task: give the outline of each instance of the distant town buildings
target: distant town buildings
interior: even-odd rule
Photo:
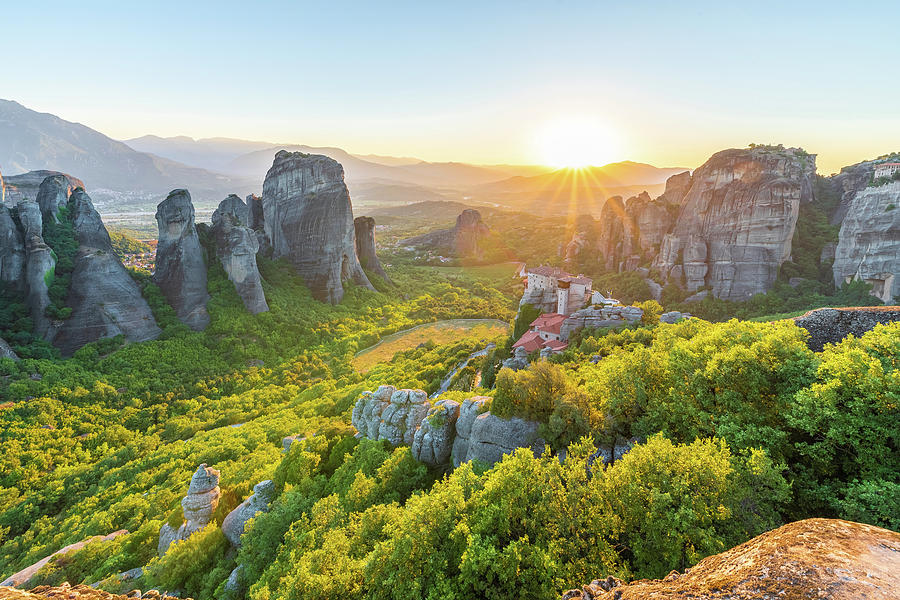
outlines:
[[[885,177],[888,178],[892,178],[896,172],[900,171],[900,162],[889,162],[876,165],[874,173],[874,178],[876,179]]]

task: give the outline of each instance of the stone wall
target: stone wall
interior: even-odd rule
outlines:
[[[808,346],[812,350],[818,352],[822,350],[825,344],[839,342],[851,334],[858,337],[871,330],[877,325],[891,322],[900,321],[900,306],[885,306],[883,307],[826,308],[810,311],[802,316],[793,319],[796,325],[805,329],[809,332]]]

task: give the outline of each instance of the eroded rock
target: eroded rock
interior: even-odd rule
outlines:
[[[456,424],[459,415],[460,407],[459,403],[451,400],[439,400],[428,412],[415,433],[411,449],[414,458],[431,466],[447,464],[450,458],[455,436]]]
[[[362,216],[354,219],[354,223],[357,255],[363,268],[371,271],[379,276],[387,282],[391,281],[382,266],[376,254],[375,237],[375,220],[371,217]]]
[[[182,500],[182,507],[184,520],[181,526],[176,529],[165,523],[160,530],[158,548],[158,554],[162,556],[173,542],[186,539],[210,523],[221,495],[219,487],[219,471],[209,467],[205,463],[200,465],[191,478],[187,495]]]
[[[43,217],[57,221],[57,214],[60,208],[66,206],[69,196],[74,189],[70,185],[68,180],[63,174],[55,174],[47,177],[41,182],[36,199]]]
[[[256,259],[259,245],[256,233],[248,227],[249,209],[237,195],[231,195],[222,201],[212,216],[212,233],[215,240],[217,257],[248,311],[255,314],[269,310],[264,293]]]
[[[482,220],[480,212],[474,209],[465,209],[457,218],[456,224],[452,229],[438,230],[419,236],[402,240],[400,245],[427,248],[434,251],[459,257],[480,257],[483,253],[482,240],[490,234],[490,230]]]
[[[374,392],[364,392],[353,407],[351,423],[362,435],[372,440],[388,440],[393,446],[412,445],[416,430],[430,408],[426,392],[421,390],[397,389],[392,386],[382,385]]]
[[[248,521],[261,512],[267,512],[275,495],[275,483],[271,480],[265,480],[255,485],[252,494],[226,516],[222,523],[222,531],[234,547],[241,547],[241,537]]]
[[[22,233],[16,225],[7,207],[0,203],[0,281],[20,291],[24,289],[25,249],[24,239]]]
[[[194,221],[194,209],[189,192],[183,189],[176,189],[169,193],[168,197],[158,205],[156,215],[159,231],[159,240],[156,253],[154,280],[174,309],[180,320],[194,330],[203,330],[208,326],[210,319],[206,306],[209,299],[207,288],[207,270],[203,250],[200,244]]]
[[[287,258],[318,300],[335,304],[343,298],[344,290],[343,283],[350,280],[374,291],[357,258],[352,209],[349,192],[345,183],[343,168],[338,162],[325,156],[281,151],[276,154],[273,165],[266,175],[262,195],[264,228],[275,258],[283,257]]]

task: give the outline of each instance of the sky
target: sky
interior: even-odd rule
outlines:
[[[119,140],[146,134],[237,138],[341,147],[352,152],[416,157],[436,161],[535,164],[568,160],[560,146],[569,146],[588,161],[633,160],[663,166],[696,167],[717,150],[755,143],[782,143],[818,154],[819,173],[829,174],[850,163],[900,149],[900,77],[894,64],[900,48],[897,2],[871,1],[854,6],[836,2],[655,2],[649,1],[433,2],[267,1],[35,2],[3,3],[0,97],[89,126]]]

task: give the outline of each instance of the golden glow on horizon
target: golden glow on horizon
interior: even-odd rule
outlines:
[[[601,166],[621,159],[615,137],[608,127],[594,117],[573,115],[552,120],[546,123],[536,136],[535,144],[541,162],[546,165],[561,168],[579,168],[591,166]]]

